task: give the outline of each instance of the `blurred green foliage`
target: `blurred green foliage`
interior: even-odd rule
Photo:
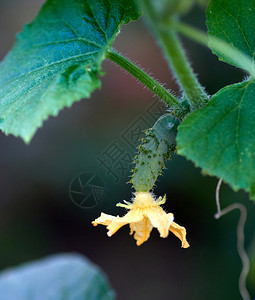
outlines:
[[[78,254],[57,254],[37,261],[24,264],[18,267],[8,269],[0,273],[0,291],[2,300],[8,300],[13,299],[26,300],[30,299],[39,300],[100,300],[111,300],[115,299],[113,290],[109,286],[106,277],[97,266],[93,265],[90,261]]]

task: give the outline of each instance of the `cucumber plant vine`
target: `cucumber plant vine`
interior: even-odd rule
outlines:
[[[164,166],[165,161],[170,158],[173,152],[184,156],[210,175],[219,177],[236,191],[242,189],[249,193],[251,200],[255,200],[255,112],[253,101],[255,90],[255,66],[254,62],[255,44],[255,9],[254,0],[210,0],[206,11],[208,35],[181,22],[181,18],[195,2],[206,7],[207,0],[63,0],[47,0],[35,20],[24,28],[23,32],[18,35],[16,44],[4,59],[0,66],[0,128],[6,135],[11,134],[29,143],[36,131],[49,116],[56,116],[62,108],[69,107],[76,101],[90,97],[93,91],[101,87],[102,63],[105,59],[109,59],[138,79],[166,104],[168,108],[167,113],[159,118],[153,127],[146,132],[146,137],[142,140],[135,158],[130,182],[134,189],[134,202],[119,205],[131,210],[122,218],[103,214],[92,223],[107,225],[109,235],[113,234],[122,226],[129,223],[138,245],[147,240],[153,227],[157,228],[162,237],[167,237],[170,229],[182,242],[182,247],[189,247],[186,237],[186,229],[173,222],[173,214],[166,214],[160,206],[165,201],[165,197],[157,200],[153,194],[154,185]],[[119,32],[122,24],[138,20],[142,15],[160,45],[170,69],[177,80],[181,91],[181,97],[177,97],[140,68],[112,48],[112,44]],[[226,86],[213,95],[208,95],[193,72],[179,39],[179,33],[210,48],[219,59],[244,71],[246,77],[242,82]]]

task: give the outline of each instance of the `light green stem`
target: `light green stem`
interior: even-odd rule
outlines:
[[[176,111],[177,117],[181,117],[182,112],[184,111],[184,107],[183,106],[176,97],[175,97],[169,92],[160,84],[154,79],[151,77],[145,72],[130,61],[126,58],[112,50],[108,50],[106,57],[124,69],[140,81],[147,87],[156,95],[161,99],[172,109],[173,109],[173,113],[174,115]]]
[[[246,72],[248,71],[251,77],[255,79],[255,66],[254,62],[251,58],[241,51],[225,41],[213,36],[209,38],[207,34],[195,28],[180,22],[171,22],[170,26],[180,33],[194,41],[195,41],[207,47],[208,47],[208,43],[211,44],[214,50],[228,58],[230,60],[237,66],[241,68]]]
[[[198,81],[189,63],[185,53],[177,35],[174,29],[167,27],[163,26],[161,21],[157,15],[150,0],[144,0],[144,6],[145,14],[147,18],[149,24],[157,37],[172,71],[177,79],[180,86],[184,93],[185,98],[190,102],[191,108],[193,111],[202,107],[207,103],[209,99],[203,88]]]

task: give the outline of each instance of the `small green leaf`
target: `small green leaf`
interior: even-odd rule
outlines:
[[[79,300],[111,300],[115,299],[115,294],[108,284],[107,280],[98,267],[93,264],[85,258],[80,255],[70,254],[64,254],[60,255],[54,255],[34,262],[28,263],[18,267],[9,269],[0,273],[0,288],[1,300],[19,299],[20,300]]]
[[[194,112],[185,119],[178,128],[177,143],[178,153],[185,156],[210,174],[221,178],[232,186],[234,190],[243,189],[251,193],[251,198],[255,199],[255,108],[254,104],[255,84],[253,80],[240,83],[225,87],[213,96],[209,104],[200,110]]]
[[[48,0],[34,21],[29,25],[25,26],[23,33],[19,34],[17,43],[0,65],[0,120],[0,129],[7,134],[11,134],[22,137],[28,143],[35,132],[49,116],[56,116],[63,107],[70,107],[74,101],[78,101],[82,98],[88,98],[93,91],[102,85],[97,75],[102,75],[101,64],[105,57],[106,53],[119,31],[121,24],[137,19],[139,15],[136,0]]]
[[[209,46],[213,51],[214,53],[218,55],[219,59],[236,66],[247,70],[254,75],[254,64],[255,42],[254,36],[255,28],[255,6],[253,0],[211,0],[207,10],[207,22],[209,38]],[[234,48],[230,51],[227,47],[226,50],[223,43],[219,48],[219,39],[227,43]],[[248,60],[253,61],[252,65]],[[236,54],[234,49],[237,49]]]

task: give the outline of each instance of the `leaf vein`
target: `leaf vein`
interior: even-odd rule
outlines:
[[[14,78],[13,78],[6,82],[5,81],[3,85],[0,85],[0,87],[1,87],[12,82],[21,78],[24,76],[26,76],[31,75],[31,74],[49,67],[54,66],[67,61],[83,57],[87,56],[91,54],[97,53],[100,51],[91,51],[93,52],[89,52],[74,56],[66,58],[56,62],[54,62],[45,66],[40,67],[33,70],[24,74],[22,74]]]

